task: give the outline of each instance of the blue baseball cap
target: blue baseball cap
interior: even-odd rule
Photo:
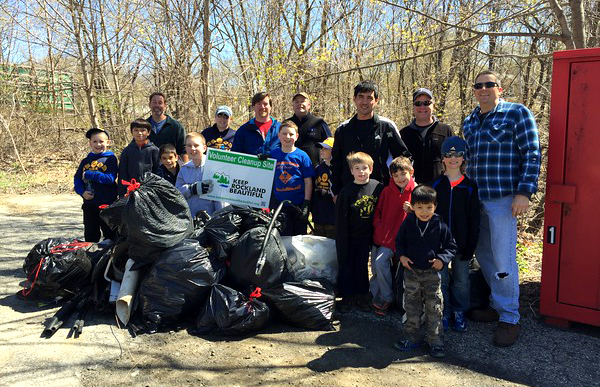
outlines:
[[[466,141],[461,138],[457,136],[453,136],[447,138],[443,143],[441,149],[442,154],[454,151],[455,152],[466,152]]]

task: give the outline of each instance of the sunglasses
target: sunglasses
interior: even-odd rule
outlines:
[[[484,87],[488,89],[500,86],[495,82],[490,81],[488,82],[479,82],[474,84],[473,87],[475,89],[480,89],[484,88]]]
[[[425,101],[417,101],[413,102],[413,105],[418,107],[423,106],[430,106],[433,102],[429,100]]]
[[[448,152],[443,154],[443,157],[447,158],[456,157],[463,157],[465,152],[463,151],[451,151],[453,152]]]

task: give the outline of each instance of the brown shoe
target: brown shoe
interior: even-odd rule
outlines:
[[[508,347],[513,345],[516,341],[519,335],[520,331],[520,324],[512,324],[504,322],[499,322],[495,331],[493,340],[493,344],[499,347]]]
[[[485,309],[476,309],[472,310],[469,317],[474,321],[481,322],[489,322],[498,321],[499,316],[495,309],[491,308],[490,306]]]

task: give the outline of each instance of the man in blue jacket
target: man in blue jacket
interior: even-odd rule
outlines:
[[[256,116],[238,128],[233,142],[232,151],[255,155],[261,155],[268,156],[272,150],[281,146],[278,136],[280,126],[280,122],[271,116],[272,105],[270,95],[265,92],[259,92],[252,97],[252,108]]]

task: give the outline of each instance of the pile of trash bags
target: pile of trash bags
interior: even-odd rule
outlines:
[[[327,238],[312,236],[281,237],[282,218],[256,209],[228,206],[210,216],[203,212],[192,215],[186,201],[176,188],[160,177],[147,172],[139,183],[131,181],[127,195],[101,211],[101,216],[118,236],[113,240],[87,245],[62,238],[51,238],[36,244],[23,264],[29,282],[21,295],[32,296],[34,290],[45,297],[77,298],[76,306],[69,306],[84,316],[90,304],[102,309],[115,310],[119,320],[135,334],[188,328],[192,334],[244,335],[257,331],[277,319],[298,327],[319,330],[331,330],[337,272],[335,242]],[[52,327],[57,329],[63,322],[56,320]]]

